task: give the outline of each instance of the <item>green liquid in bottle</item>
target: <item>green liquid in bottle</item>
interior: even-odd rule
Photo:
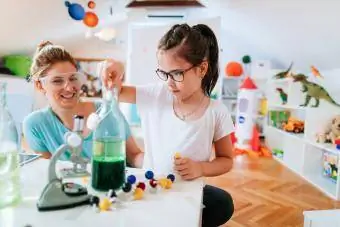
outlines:
[[[125,180],[125,141],[108,138],[109,139],[98,140],[94,141],[93,146],[92,174],[92,187],[97,190],[104,191],[111,189],[115,190],[121,188]]]

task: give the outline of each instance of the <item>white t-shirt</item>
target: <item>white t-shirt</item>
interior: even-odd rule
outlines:
[[[141,119],[141,123],[144,136],[144,147],[145,152],[143,168],[147,169],[151,169],[157,173],[162,174],[168,174],[173,172],[173,162],[175,153],[179,152],[182,157],[187,157],[196,161],[208,161],[212,153],[212,146],[213,142],[231,133],[234,129],[234,125],[232,121],[231,116],[227,108],[222,102],[212,99],[209,105],[203,116],[196,120],[192,121],[183,121],[176,116],[173,109],[173,96],[168,90],[165,84],[142,85],[136,88],[136,104]]]

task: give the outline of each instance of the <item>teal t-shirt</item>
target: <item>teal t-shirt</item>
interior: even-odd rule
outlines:
[[[38,152],[50,152],[52,155],[64,142],[64,133],[71,131],[65,127],[55,114],[49,106],[45,108],[40,110],[35,111],[30,114],[24,119],[23,126],[23,131],[26,142],[31,149]],[[85,138],[83,138],[82,157],[92,158],[92,151],[93,131]],[[125,118],[124,119],[126,139],[128,139],[131,135],[131,131],[127,122]],[[110,130],[112,124],[112,132],[117,130],[112,120],[108,119],[104,124],[109,126]],[[63,154],[60,158],[62,160],[69,160],[70,155],[68,152]],[[98,109],[98,104],[96,104],[96,108]]]

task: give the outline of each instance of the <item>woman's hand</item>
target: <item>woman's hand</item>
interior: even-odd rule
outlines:
[[[101,70],[101,78],[103,83],[106,88],[111,89],[115,87],[119,90],[119,94],[122,86],[122,81],[124,77],[124,66],[121,62],[113,60],[108,60],[103,63]]]
[[[182,179],[187,180],[192,180],[197,178],[203,176],[203,171],[201,163],[199,162],[194,161],[188,158],[175,158],[174,165],[175,163],[175,169],[182,178]]]

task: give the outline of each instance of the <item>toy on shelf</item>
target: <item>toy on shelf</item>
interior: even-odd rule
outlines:
[[[283,123],[282,127],[284,131],[296,133],[303,133],[304,131],[304,122],[298,119],[293,117],[289,117],[288,121]]]
[[[315,83],[308,81],[306,76],[302,74],[296,74],[298,75],[293,75],[293,81],[296,82],[300,82],[302,85],[302,92],[306,93],[305,102],[304,104],[300,105],[301,106],[307,106],[312,98],[314,98],[316,102],[314,103],[316,104],[311,106],[314,107],[318,107],[320,99],[322,99],[336,106],[340,106],[339,104],[335,102],[326,90],[321,86]]]
[[[314,66],[311,66],[311,71],[314,76],[318,78],[324,78],[320,73],[318,69]]]
[[[252,137],[250,141],[249,142],[250,148],[248,149],[243,149],[236,147],[235,147],[234,151],[235,155],[241,155],[246,154],[250,157],[253,158],[257,158],[261,156],[264,157],[271,157],[272,155],[271,151],[270,151],[265,145],[261,144],[259,131],[258,130],[256,126],[254,126],[252,132]]]
[[[231,77],[240,77],[243,73],[243,69],[241,64],[237,62],[230,62],[226,65],[225,72],[226,76]]]
[[[236,126],[235,135],[237,139],[235,146],[241,149],[250,149],[249,141],[251,140],[252,136],[252,130],[255,124],[255,118],[257,114],[258,100],[257,94],[258,90],[252,79],[250,77],[246,77],[241,86],[238,94],[237,101],[236,122]]]
[[[317,136],[317,142],[322,143],[331,143],[335,144],[335,140],[339,138],[340,136],[340,115],[334,116],[331,122],[323,133],[319,133]]]
[[[290,116],[290,112],[288,111],[271,111],[269,112],[270,122],[271,126],[281,129],[284,122],[287,122]]]
[[[276,90],[279,94],[282,102],[282,105],[288,104],[287,103],[288,96],[286,92],[283,92],[285,91],[281,88],[276,88]]]
[[[245,74],[246,76],[250,76],[251,74],[251,57],[248,55],[246,55],[242,57],[242,61],[244,65],[245,70]]]
[[[288,68],[288,69],[282,72],[280,72],[274,75],[274,78],[277,79],[282,79],[291,77],[291,70],[293,65],[293,61]]]
[[[339,137],[335,140],[336,148],[338,150],[340,150],[340,137]]]
[[[278,158],[282,159],[284,155],[284,151],[280,149],[274,148],[272,151],[273,155]]]
[[[324,176],[330,178],[335,184],[337,180],[338,166],[337,168],[338,160],[338,155],[328,151],[324,151],[323,154],[323,174]]]

